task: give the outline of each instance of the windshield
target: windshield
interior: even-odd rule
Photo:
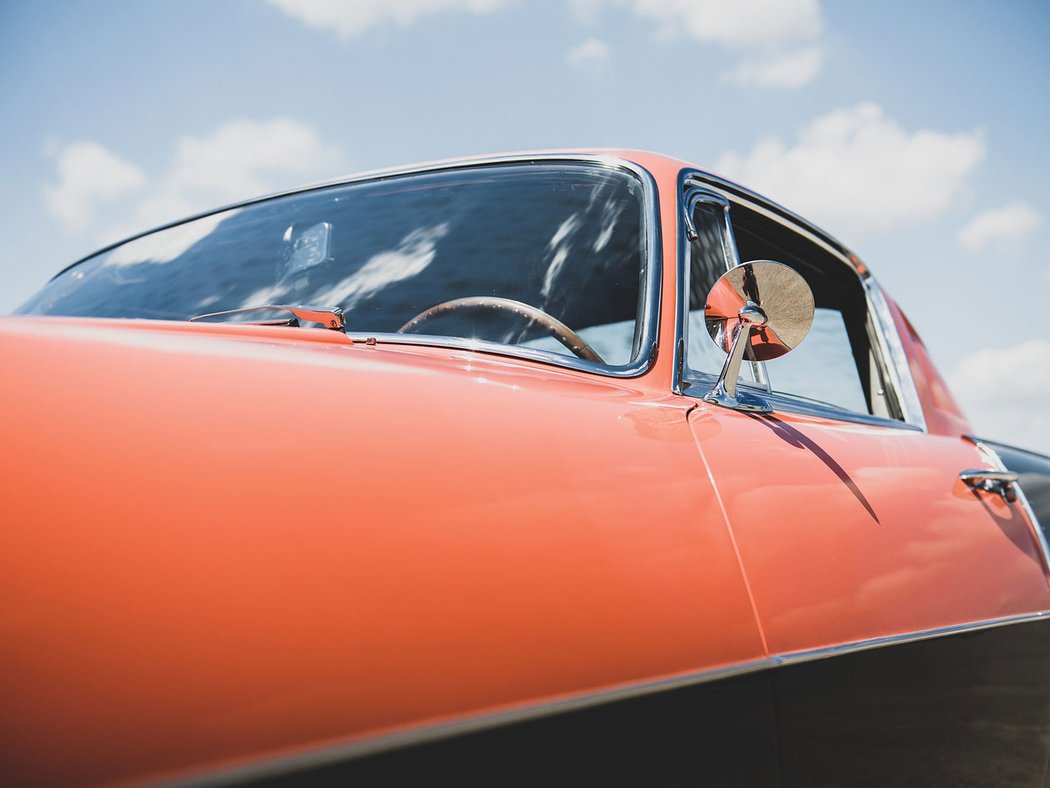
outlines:
[[[490,343],[550,360],[580,357],[609,366],[630,365],[639,355],[646,272],[643,186],[638,177],[622,169],[597,164],[552,162],[485,165],[390,177],[284,195],[216,213],[139,237],[89,258],[58,275],[18,313],[181,320],[208,313],[272,304],[304,304],[344,309],[347,333],[434,344],[442,339],[469,340],[483,349]],[[289,316],[253,312],[213,319],[251,321]],[[595,355],[583,353],[566,335],[580,339]]]

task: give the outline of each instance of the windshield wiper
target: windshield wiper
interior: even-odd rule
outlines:
[[[278,325],[299,327],[301,321],[322,323],[327,329],[345,332],[345,316],[342,309],[338,307],[334,307],[299,305],[260,305],[255,306],[198,315],[189,318],[189,322],[195,322],[209,319],[262,310],[280,310],[289,312],[294,316],[286,320],[266,321],[250,321],[250,325]]]

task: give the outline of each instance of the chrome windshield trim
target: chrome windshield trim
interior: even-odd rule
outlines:
[[[493,713],[468,715],[458,719],[427,724],[408,730],[379,735],[344,744],[332,745],[309,751],[187,777],[166,784],[185,786],[226,786],[248,781],[294,774],[299,771],[323,766],[517,723],[574,711],[768,670],[792,666],[860,652],[1020,624],[1050,621],[1050,610],[1029,613],[872,638],[820,648],[787,652],[766,657],[653,680],[629,683],[607,689],[584,693],[552,701],[523,705]]]
[[[1037,516],[1020,483],[1014,483],[1013,488],[1017,496],[1017,501],[1021,506],[1031,524],[1031,530],[1042,555],[1044,568],[1048,582],[1050,584],[1050,544]],[[976,437],[967,435],[966,439],[975,445],[979,452],[985,456],[989,464],[1001,471],[1009,472],[1009,470],[995,449]]]
[[[506,345],[490,341],[422,334],[350,332],[346,335],[355,343],[366,345],[388,345],[430,347],[461,351],[478,352],[506,357],[546,363],[571,369],[600,374],[612,377],[630,377],[646,370],[629,371],[633,365],[611,366],[552,351],[518,345]]]
[[[660,218],[657,185],[650,172],[637,163],[618,156],[595,154],[513,154],[370,171],[246,200],[196,214],[134,235],[98,250],[65,267],[53,276],[53,280],[81,263],[129,242],[150,234],[215,214],[284,197],[323,189],[396,177],[462,169],[541,162],[547,164],[584,164],[627,172],[638,179],[642,187],[643,236],[645,269],[636,326],[636,352],[633,360],[626,365],[601,365],[561,354],[494,343],[419,335],[364,334],[352,334],[352,338],[381,337],[384,342],[467,349],[527,359],[616,378],[636,377],[647,372],[655,360],[661,297],[662,263]]]
[[[895,392],[898,405],[906,422],[926,432],[927,425],[916,385],[913,378],[907,356],[891,314],[884,293],[875,279],[870,274],[861,276],[864,285],[870,313],[875,317],[876,333],[881,349],[885,370],[891,378],[889,382]]]

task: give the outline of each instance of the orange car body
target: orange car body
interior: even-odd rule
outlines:
[[[1023,504],[968,489],[956,472],[989,463],[916,336],[887,298],[920,397],[926,430],[906,430],[787,411],[757,418],[674,391],[683,162],[651,153],[603,152],[632,161],[653,175],[660,226],[658,354],[642,375],[619,379],[461,348],[363,343],[336,332],[283,327],[19,315],[0,319],[3,521],[0,539],[0,767],[5,784],[253,779],[405,748],[682,687],[826,660],[896,642],[966,638],[962,631],[1035,627],[1043,641],[1050,594],[1037,524]],[[1044,713],[1035,738],[1046,751]]]

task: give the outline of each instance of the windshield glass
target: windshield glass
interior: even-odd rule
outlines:
[[[346,313],[347,333],[429,343],[445,338],[526,348],[540,356],[592,358],[574,344],[579,338],[605,366],[627,365],[637,358],[640,346],[646,264],[642,184],[636,175],[618,168],[586,163],[517,163],[468,167],[389,177],[281,196],[212,214],[137,238],[96,255],[63,272],[20,309],[18,313],[182,320],[208,313],[272,304],[341,307]],[[213,319],[249,321],[288,318],[288,314],[255,312]]]

